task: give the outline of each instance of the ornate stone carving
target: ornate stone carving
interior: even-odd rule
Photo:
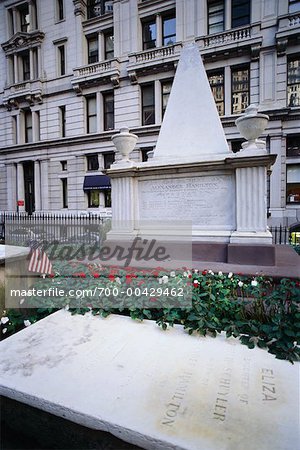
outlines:
[[[129,71],[128,72],[128,76],[130,80],[131,84],[136,84],[137,82],[137,75],[135,70],[131,70]]]
[[[251,45],[251,57],[252,61],[255,61],[259,59],[259,56],[261,48],[261,43],[257,43],[259,44],[255,44]]]
[[[34,46],[38,46],[43,41],[45,34],[40,31],[35,31],[28,33],[22,32],[18,32],[14,35],[7,41],[1,45],[5,53],[8,54],[20,49]]]
[[[85,2],[82,0],[73,0],[74,8],[74,13],[77,17],[77,15],[81,15],[81,16],[85,17],[85,13],[86,7]]]
[[[119,77],[119,75],[117,74],[113,75],[110,78],[111,81],[114,87],[119,87],[120,82]]]
[[[276,42],[277,50],[277,54],[280,55],[280,56],[285,54],[288,42],[288,38],[287,37],[283,37],[281,38],[277,38]]]

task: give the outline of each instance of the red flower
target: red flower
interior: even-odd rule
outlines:
[[[296,287],[300,287],[300,282],[298,280],[296,283]]]
[[[52,273],[48,275],[50,278],[54,278],[56,276],[54,275],[56,274]]]
[[[111,273],[108,277],[108,278],[110,281],[114,281],[115,280],[115,276],[112,274]]]
[[[93,273],[93,277],[95,278],[99,278],[100,276],[100,274],[98,273]]]
[[[192,276],[191,273],[190,275],[189,273],[188,278],[190,278],[191,280]]]
[[[202,273],[203,277],[204,276],[209,272],[207,270],[203,270]]]
[[[195,288],[199,287],[199,283],[195,282],[194,281],[193,285]]]
[[[86,278],[86,274],[83,272],[82,272],[79,274],[80,278]]]

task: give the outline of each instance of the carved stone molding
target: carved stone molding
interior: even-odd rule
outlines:
[[[2,44],[1,45],[5,53],[9,54],[19,50],[29,48],[27,47],[37,46],[41,44],[44,38],[45,34],[40,31],[34,31],[29,33],[22,32],[18,32],[12,36],[9,40]]]
[[[282,38],[277,38],[276,40],[277,54],[280,56],[285,54],[286,52],[287,47],[288,43],[288,38],[286,37],[280,37]]]
[[[259,56],[261,48],[261,43],[259,43],[251,45],[251,60],[254,61],[259,60]]]
[[[130,80],[131,84],[136,84],[137,82],[137,75],[135,70],[131,70],[129,71],[128,72],[128,76]]]
[[[74,8],[74,13],[76,16],[80,15],[84,17],[85,17],[86,6],[84,1],[82,0],[73,0]]]
[[[111,81],[114,87],[119,87],[120,81],[119,79],[119,75],[115,74],[116,75],[112,75],[110,78]]]
[[[79,84],[80,83],[72,83],[73,88],[76,93],[78,96],[82,95],[82,90]]]

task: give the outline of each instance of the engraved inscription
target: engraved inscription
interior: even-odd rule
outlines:
[[[141,220],[191,220],[194,226],[205,228],[230,230],[234,228],[234,183],[231,175],[211,175],[198,177],[149,180],[139,182],[139,208]]]
[[[226,418],[227,409],[228,405],[228,395],[229,397],[231,383],[232,367],[233,357],[227,357],[224,361],[226,366],[223,370],[221,377],[219,381],[219,386],[217,396],[214,407],[213,414],[213,419],[215,419],[223,422]]]
[[[275,400],[277,399],[276,394],[276,390],[274,373],[272,369],[262,368],[261,372],[262,384],[262,400],[265,401],[270,401]]]

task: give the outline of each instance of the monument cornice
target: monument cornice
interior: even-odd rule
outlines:
[[[269,155],[249,156],[235,156],[226,158],[222,160],[180,163],[170,164],[148,165],[143,166],[139,165],[131,167],[118,168],[117,165],[105,171],[111,178],[128,177],[139,177],[155,175],[161,175],[162,172],[167,175],[174,174],[181,174],[201,172],[207,172],[232,170],[236,168],[264,166],[268,168],[274,164],[276,159],[276,155]]]

